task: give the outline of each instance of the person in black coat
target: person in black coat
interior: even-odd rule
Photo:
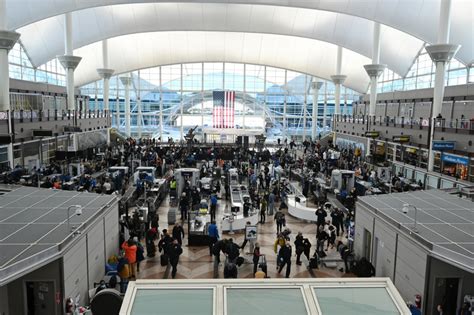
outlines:
[[[278,273],[281,273],[282,270],[285,265],[287,266],[286,271],[286,275],[284,276],[288,279],[291,271],[291,261],[292,249],[290,244],[288,240],[285,245],[286,246],[281,247],[279,252],[278,259],[280,260]]]
[[[309,258],[310,252],[311,244],[307,238],[304,238],[301,232],[299,232],[294,242],[297,259],[296,263],[297,265],[301,265],[302,264],[300,258],[302,253],[304,253],[309,262],[310,256]]]
[[[316,221],[317,227],[317,231],[319,231],[319,228],[321,225],[324,226],[326,221],[327,213],[322,207],[321,207],[316,210],[315,214],[317,218],[317,223]]]
[[[228,240],[228,242],[226,252],[229,261],[233,263],[235,263],[237,258],[240,255],[239,246],[233,242],[233,240],[232,238]]]
[[[178,223],[177,222],[173,228],[172,233],[172,237],[178,241],[179,245],[182,245],[182,240],[185,236],[185,233],[183,227]]]
[[[179,261],[179,256],[183,253],[182,249],[180,245],[176,239],[175,238],[169,247],[168,250],[169,261],[172,267],[172,276],[173,280],[176,276],[177,270],[177,265]]]
[[[331,213],[332,223],[336,229],[336,235],[339,236],[340,229],[342,234],[344,231],[343,222],[344,218],[344,214],[341,209],[337,208],[335,208],[335,210]]]

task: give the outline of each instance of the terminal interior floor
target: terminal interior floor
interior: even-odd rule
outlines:
[[[186,236],[183,242],[183,253],[180,257],[176,275],[176,279],[198,279],[213,278],[213,257],[209,255],[209,250],[207,246],[188,246]],[[285,211],[287,226],[291,231],[292,261],[290,278],[304,278],[313,277],[307,268],[307,263],[302,255],[302,265],[296,265],[295,247],[293,243],[297,233],[302,232],[304,237],[308,238],[312,244],[311,255],[315,252],[316,244],[316,224],[309,222],[305,222],[290,216]],[[265,224],[258,224],[258,237],[257,241],[260,245],[261,249],[267,260],[268,270],[267,274],[271,278],[285,278],[286,266],[279,275],[276,266],[276,255],[273,248],[276,237],[276,224],[272,216],[267,216]],[[164,279],[166,267],[160,265],[160,255],[158,251],[156,256],[140,263],[140,270],[137,279]],[[334,268],[328,268],[321,266],[313,271],[314,277],[344,277],[355,276],[338,271],[345,265],[341,262]],[[253,278],[252,254],[246,254],[249,250],[249,243],[245,249],[240,251],[246,262],[238,270],[238,278]],[[167,218],[168,208],[168,201],[164,200],[158,212],[160,217],[160,229],[168,228],[168,232],[172,230],[173,225],[168,225]],[[218,228],[223,214],[230,209],[230,203],[219,199],[217,215]],[[220,238],[233,238],[235,243],[241,245],[244,240],[244,232],[238,231],[232,235],[226,234],[222,235],[219,228]],[[335,248],[328,247],[328,258],[340,259],[340,257]],[[219,267],[219,278],[223,278],[224,255],[221,253],[221,263]],[[187,236],[188,224],[182,223]],[[177,222],[182,222],[178,213]]]

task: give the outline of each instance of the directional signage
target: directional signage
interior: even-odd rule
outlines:
[[[455,141],[433,141],[432,148],[433,150],[437,150],[441,151],[446,150],[454,150],[455,146]]]
[[[378,138],[380,134],[379,131],[366,131],[365,133],[365,137],[376,138]]]
[[[393,142],[403,143],[410,142],[411,137],[408,135],[402,135],[398,136],[393,136],[392,139]]]
[[[455,155],[447,154],[443,153],[442,156],[442,161],[455,164],[459,164],[466,165],[466,167],[469,163],[469,159],[467,157],[463,157]]]

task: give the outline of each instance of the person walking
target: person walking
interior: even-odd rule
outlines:
[[[138,237],[134,237],[133,239],[137,247],[136,256],[136,260],[137,272],[140,272],[140,262],[144,260],[145,259],[144,254],[144,249],[143,245],[139,242]]]
[[[270,216],[274,215],[275,197],[275,195],[272,190],[268,196],[268,213]]]
[[[284,213],[280,210],[279,210],[275,213],[274,220],[276,221],[277,227],[277,234],[281,233],[282,231],[283,226],[286,225],[286,221]]]
[[[187,215],[189,204],[188,199],[185,192],[183,192],[181,198],[179,202],[179,206],[181,214],[181,220],[183,220],[187,219]]]
[[[278,254],[280,249],[284,246],[285,246],[286,241],[284,236],[282,235],[284,234],[279,233],[277,236],[277,238],[274,243],[274,251],[276,255],[277,253],[277,270],[280,263],[279,254]]]
[[[182,246],[182,240],[185,236],[185,233],[183,227],[178,223],[176,223],[173,228],[172,233],[172,237],[177,240],[180,246]]]
[[[267,202],[265,198],[262,198],[261,202],[260,213],[260,223],[265,223],[266,219],[267,206]]]
[[[137,251],[137,247],[135,243],[131,237],[128,241],[123,242],[122,246],[121,246],[124,251],[124,255],[125,257],[128,261],[130,268],[130,278],[136,278],[136,263]]]
[[[233,263],[235,264],[238,257],[239,257],[240,253],[239,246],[235,243],[234,243],[232,238],[230,238],[227,243],[226,253],[227,255],[228,262]]]
[[[210,202],[210,211],[211,221],[215,221],[216,217],[216,213],[217,205],[218,201],[216,193],[214,193],[211,195]]]
[[[278,273],[281,273],[282,269],[286,264],[286,272],[285,277],[288,279],[291,271],[291,261],[292,249],[289,241],[286,241],[285,245],[284,246],[280,248],[279,255],[280,264],[279,268]]]
[[[168,250],[169,261],[171,265],[172,269],[171,273],[173,280],[176,276],[177,271],[177,267],[179,260],[179,258],[183,251],[181,246],[178,242],[178,240],[174,239]]]
[[[310,256],[309,258],[310,252],[311,244],[307,238],[304,238],[301,232],[299,232],[296,237],[295,241],[294,242],[297,259],[296,263],[297,265],[301,265],[301,254],[304,254],[308,260],[309,262]]]
[[[219,234],[217,226],[215,221],[211,221],[211,223],[208,227],[209,245],[209,252],[211,257],[213,253],[213,249],[212,251],[214,244],[218,241],[219,237]]]
[[[258,243],[256,243],[255,246],[253,253],[253,265],[254,265],[253,269],[253,273],[256,278],[255,274],[257,273],[257,269],[260,264],[261,271],[265,273],[265,277],[267,272],[267,267],[265,259],[265,255],[262,254]]]
[[[252,254],[253,250],[254,250],[255,242],[255,238],[248,239],[247,233],[245,233],[244,237],[244,241],[240,247],[240,249],[244,249],[248,241],[250,244],[250,246],[248,254]],[[251,222],[249,221],[246,222],[246,227],[249,226],[251,226]]]

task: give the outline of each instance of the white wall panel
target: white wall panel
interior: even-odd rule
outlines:
[[[80,237],[82,238],[64,254],[64,291],[65,297],[71,297],[75,298],[80,294],[80,301],[81,305],[89,301],[87,294],[88,290],[87,273],[87,260],[86,237]]]

